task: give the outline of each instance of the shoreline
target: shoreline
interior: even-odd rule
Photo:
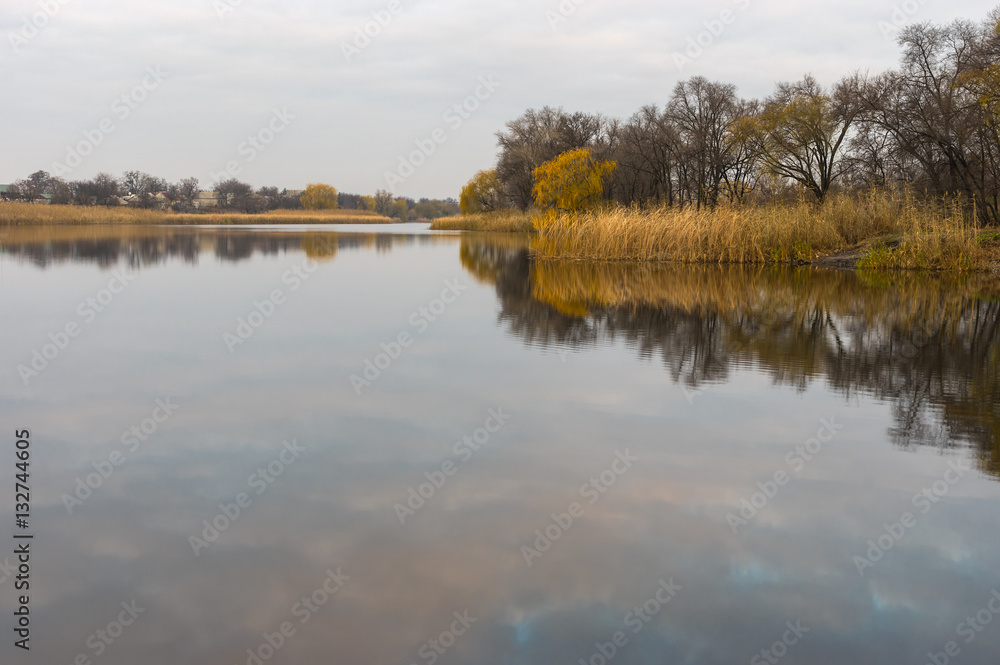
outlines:
[[[954,216],[906,208],[879,227],[882,234],[850,241],[822,226],[824,209],[791,205],[772,209],[727,209],[718,211],[654,210],[605,210],[572,217],[563,215],[539,229],[532,213],[505,211],[426,220],[431,230],[505,234],[525,238],[533,257],[540,260],[621,263],[809,266],[845,270],[913,270],[930,272],[1000,274],[1000,231],[963,226]],[[402,222],[361,210],[317,211],[280,210],[257,214],[225,213],[178,213],[140,209],[42,205],[5,202],[0,205],[0,228],[92,226],[146,227],[161,226],[259,226],[388,225]],[[852,217],[865,215],[865,204],[850,212]],[[795,228],[778,228],[792,217]],[[885,233],[891,227],[912,233]]]
[[[964,270],[935,269],[915,267],[907,268],[894,268],[866,267],[859,265],[866,256],[862,250],[884,241],[884,239],[877,239],[864,242],[854,247],[806,260],[792,260],[757,262],[733,262],[706,260],[681,260],[668,258],[648,259],[638,259],[601,257],[554,256],[535,250],[530,251],[535,260],[558,263],[627,264],[645,264],[661,266],[680,265],[702,266],[709,265],[759,267],[811,267],[853,272],[861,270],[896,270],[910,272],[925,272],[941,274],[977,274],[981,275],[1000,274],[1000,251],[996,254],[991,263],[979,268]],[[481,231],[467,230],[463,233],[491,233]],[[528,234],[518,234],[529,238]]]
[[[841,269],[908,270],[961,273],[1000,273],[1000,229],[982,228],[967,220],[956,205],[916,202],[910,198],[881,194],[867,197],[841,196],[821,206],[800,202],[769,206],[722,206],[709,210],[666,208],[647,209],[610,207],[576,214],[544,215],[507,211],[470,215],[432,225],[432,229],[466,230],[476,232],[513,232],[528,239],[532,254],[538,259],[619,262],[740,265],[803,265]]]
[[[382,216],[373,212],[343,209],[315,211],[281,209],[257,214],[251,214],[221,211],[215,212],[183,213],[123,207],[83,206],[1,202],[0,207],[0,228],[19,228],[35,226],[102,225],[135,226],[171,225],[251,225],[268,224],[272,225],[289,224],[365,224],[380,225],[400,223],[391,218]]]

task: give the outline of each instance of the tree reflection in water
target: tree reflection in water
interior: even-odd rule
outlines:
[[[750,366],[771,376],[775,384],[804,388],[820,379],[847,398],[860,392],[891,404],[896,422],[889,435],[898,446],[973,447],[984,470],[1000,477],[1000,282],[990,275],[940,276],[913,273],[886,275],[807,268],[560,262],[534,260],[525,240],[469,235],[462,239],[461,257],[464,267],[481,282],[494,284],[501,305],[500,322],[528,345],[581,349],[621,339],[645,358],[659,356],[673,380],[691,389],[728,381],[734,368]]]
[[[254,255],[275,256],[290,252],[304,251],[310,258],[328,260],[334,258],[339,250],[352,250],[372,247],[381,252],[390,252],[394,246],[414,244],[457,243],[455,236],[402,234],[398,233],[261,230],[254,231],[241,228],[121,226],[59,227],[15,227],[0,242],[0,252],[16,259],[28,261],[42,268],[67,262],[94,263],[103,268],[112,268],[124,264],[133,269],[159,265],[175,258],[194,265],[204,253],[222,261],[236,263],[251,259]]]

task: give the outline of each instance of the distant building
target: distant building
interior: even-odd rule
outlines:
[[[199,209],[210,208],[218,207],[218,197],[213,191],[200,191],[195,198],[193,202],[194,207]]]
[[[13,185],[0,185],[0,200],[5,201],[14,201],[13,189]],[[35,198],[31,203],[42,204],[51,204],[52,194],[42,194]]]
[[[287,189],[284,192],[284,196],[298,198],[303,194],[304,194],[305,190],[291,190]]]

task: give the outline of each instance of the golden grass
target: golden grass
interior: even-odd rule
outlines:
[[[298,210],[278,210],[256,215],[229,213],[184,214],[153,210],[145,210],[123,207],[51,205],[5,202],[0,204],[0,226],[87,224],[297,224],[389,224],[392,220],[373,212],[353,210],[312,211]]]
[[[143,210],[120,207],[91,207],[2,202],[0,206],[0,225],[13,226],[67,224],[163,224],[167,213],[160,211]]]
[[[532,247],[541,258],[699,262],[744,264],[805,263],[869,242],[870,247],[860,249],[861,264],[871,268],[917,268],[968,271],[988,268],[992,255],[977,239],[979,233],[956,204],[918,202],[906,194],[875,192],[859,196],[838,195],[821,205],[805,202],[764,206],[721,206],[713,210],[616,208],[571,216],[537,218],[540,228]]]
[[[337,210],[307,211],[303,210],[276,210],[256,215],[234,214],[181,215],[173,214],[168,215],[169,223],[202,224],[389,224],[395,222],[392,219],[369,211],[339,209]],[[181,218],[185,221],[173,221],[174,218]],[[203,221],[207,218],[212,221]]]
[[[456,230],[502,232],[521,232],[528,233],[533,232],[534,228],[530,214],[511,210],[493,212],[437,219],[432,221],[431,230]]]

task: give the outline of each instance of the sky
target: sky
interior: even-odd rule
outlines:
[[[318,181],[358,194],[386,188],[398,196],[456,199],[463,184],[477,171],[495,164],[497,131],[528,109],[547,105],[626,118],[646,104],[665,104],[676,82],[698,75],[735,84],[744,97],[766,97],[778,81],[795,80],[810,72],[826,86],[854,70],[882,71],[898,63],[897,28],[911,22],[985,18],[994,3],[974,0],[715,0],[704,1],[656,0],[282,0],[4,0],[0,7],[0,124],[0,183],[8,183],[41,169],[71,180],[136,169],[174,181],[195,176],[206,187],[232,176],[257,186],[299,189]]]

